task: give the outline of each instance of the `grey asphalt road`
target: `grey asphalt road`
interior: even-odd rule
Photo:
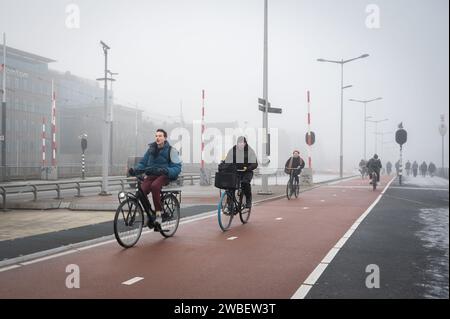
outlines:
[[[402,186],[396,185],[388,189],[380,201],[360,225],[326,269],[305,298],[402,298],[449,298],[449,198],[448,181],[447,187],[423,183],[418,185],[412,181]],[[367,288],[366,279],[370,285],[376,283],[374,268],[375,264],[379,272],[379,287]]]

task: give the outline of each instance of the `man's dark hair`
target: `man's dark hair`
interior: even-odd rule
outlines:
[[[160,132],[163,133],[164,137],[167,138],[167,132],[163,129],[157,129],[156,132]]]

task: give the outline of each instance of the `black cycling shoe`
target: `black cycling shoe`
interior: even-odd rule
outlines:
[[[154,224],[154,231],[156,232],[160,232],[161,230],[162,229],[160,224],[156,222]]]
[[[147,222],[147,226],[149,229],[153,229],[155,226],[152,220],[149,218]]]
[[[247,209],[251,209],[252,205],[252,203],[249,199],[247,202],[246,200],[245,208]]]

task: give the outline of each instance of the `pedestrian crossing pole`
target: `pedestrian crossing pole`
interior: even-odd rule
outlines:
[[[79,137],[81,140],[81,147],[82,151],[81,158],[81,172],[82,178],[84,181],[85,177],[85,152],[87,148],[87,135],[88,134],[84,133]]]
[[[205,169],[204,162],[204,148],[205,144],[204,140],[205,126],[205,90],[202,90],[202,110],[201,131],[201,159],[200,180],[200,185],[205,186],[211,185],[210,184],[210,179]]]
[[[81,163],[82,165],[82,178],[84,181],[85,177],[85,155],[83,150],[82,155]]]
[[[58,178],[57,167],[57,147],[56,134],[57,130],[56,121],[56,95],[54,86],[54,82],[52,79],[51,84],[51,169],[49,178],[52,180],[56,180]]]
[[[312,167],[311,158],[311,147],[312,143],[311,138],[311,125],[310,106],[310,91],[307,91],[307,99],[308,117],[308,167],[310,168]]]
[[[46,165],[46,119],[45,117],[42,117],[42,131],[41,135],[42,143],[41,147],[42,153],[42,158],[41,179],[48,179],[48,171]]]

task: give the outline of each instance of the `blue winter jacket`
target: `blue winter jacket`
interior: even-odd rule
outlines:
[[[168,176],[170,180],[176,180],[181,171],[182,164],[178,152],[175,148],[171,147],[169,143],[166,141],[162,149],[158,149],[156,142],[149,144],[149,148],[145,154],[142,160],[137,164],[136,169],[139,170],[146,170],[152,168],[167,168],[168,172]],[[171,153],[170,156],[170,163],[169,160],[169,148]]]

